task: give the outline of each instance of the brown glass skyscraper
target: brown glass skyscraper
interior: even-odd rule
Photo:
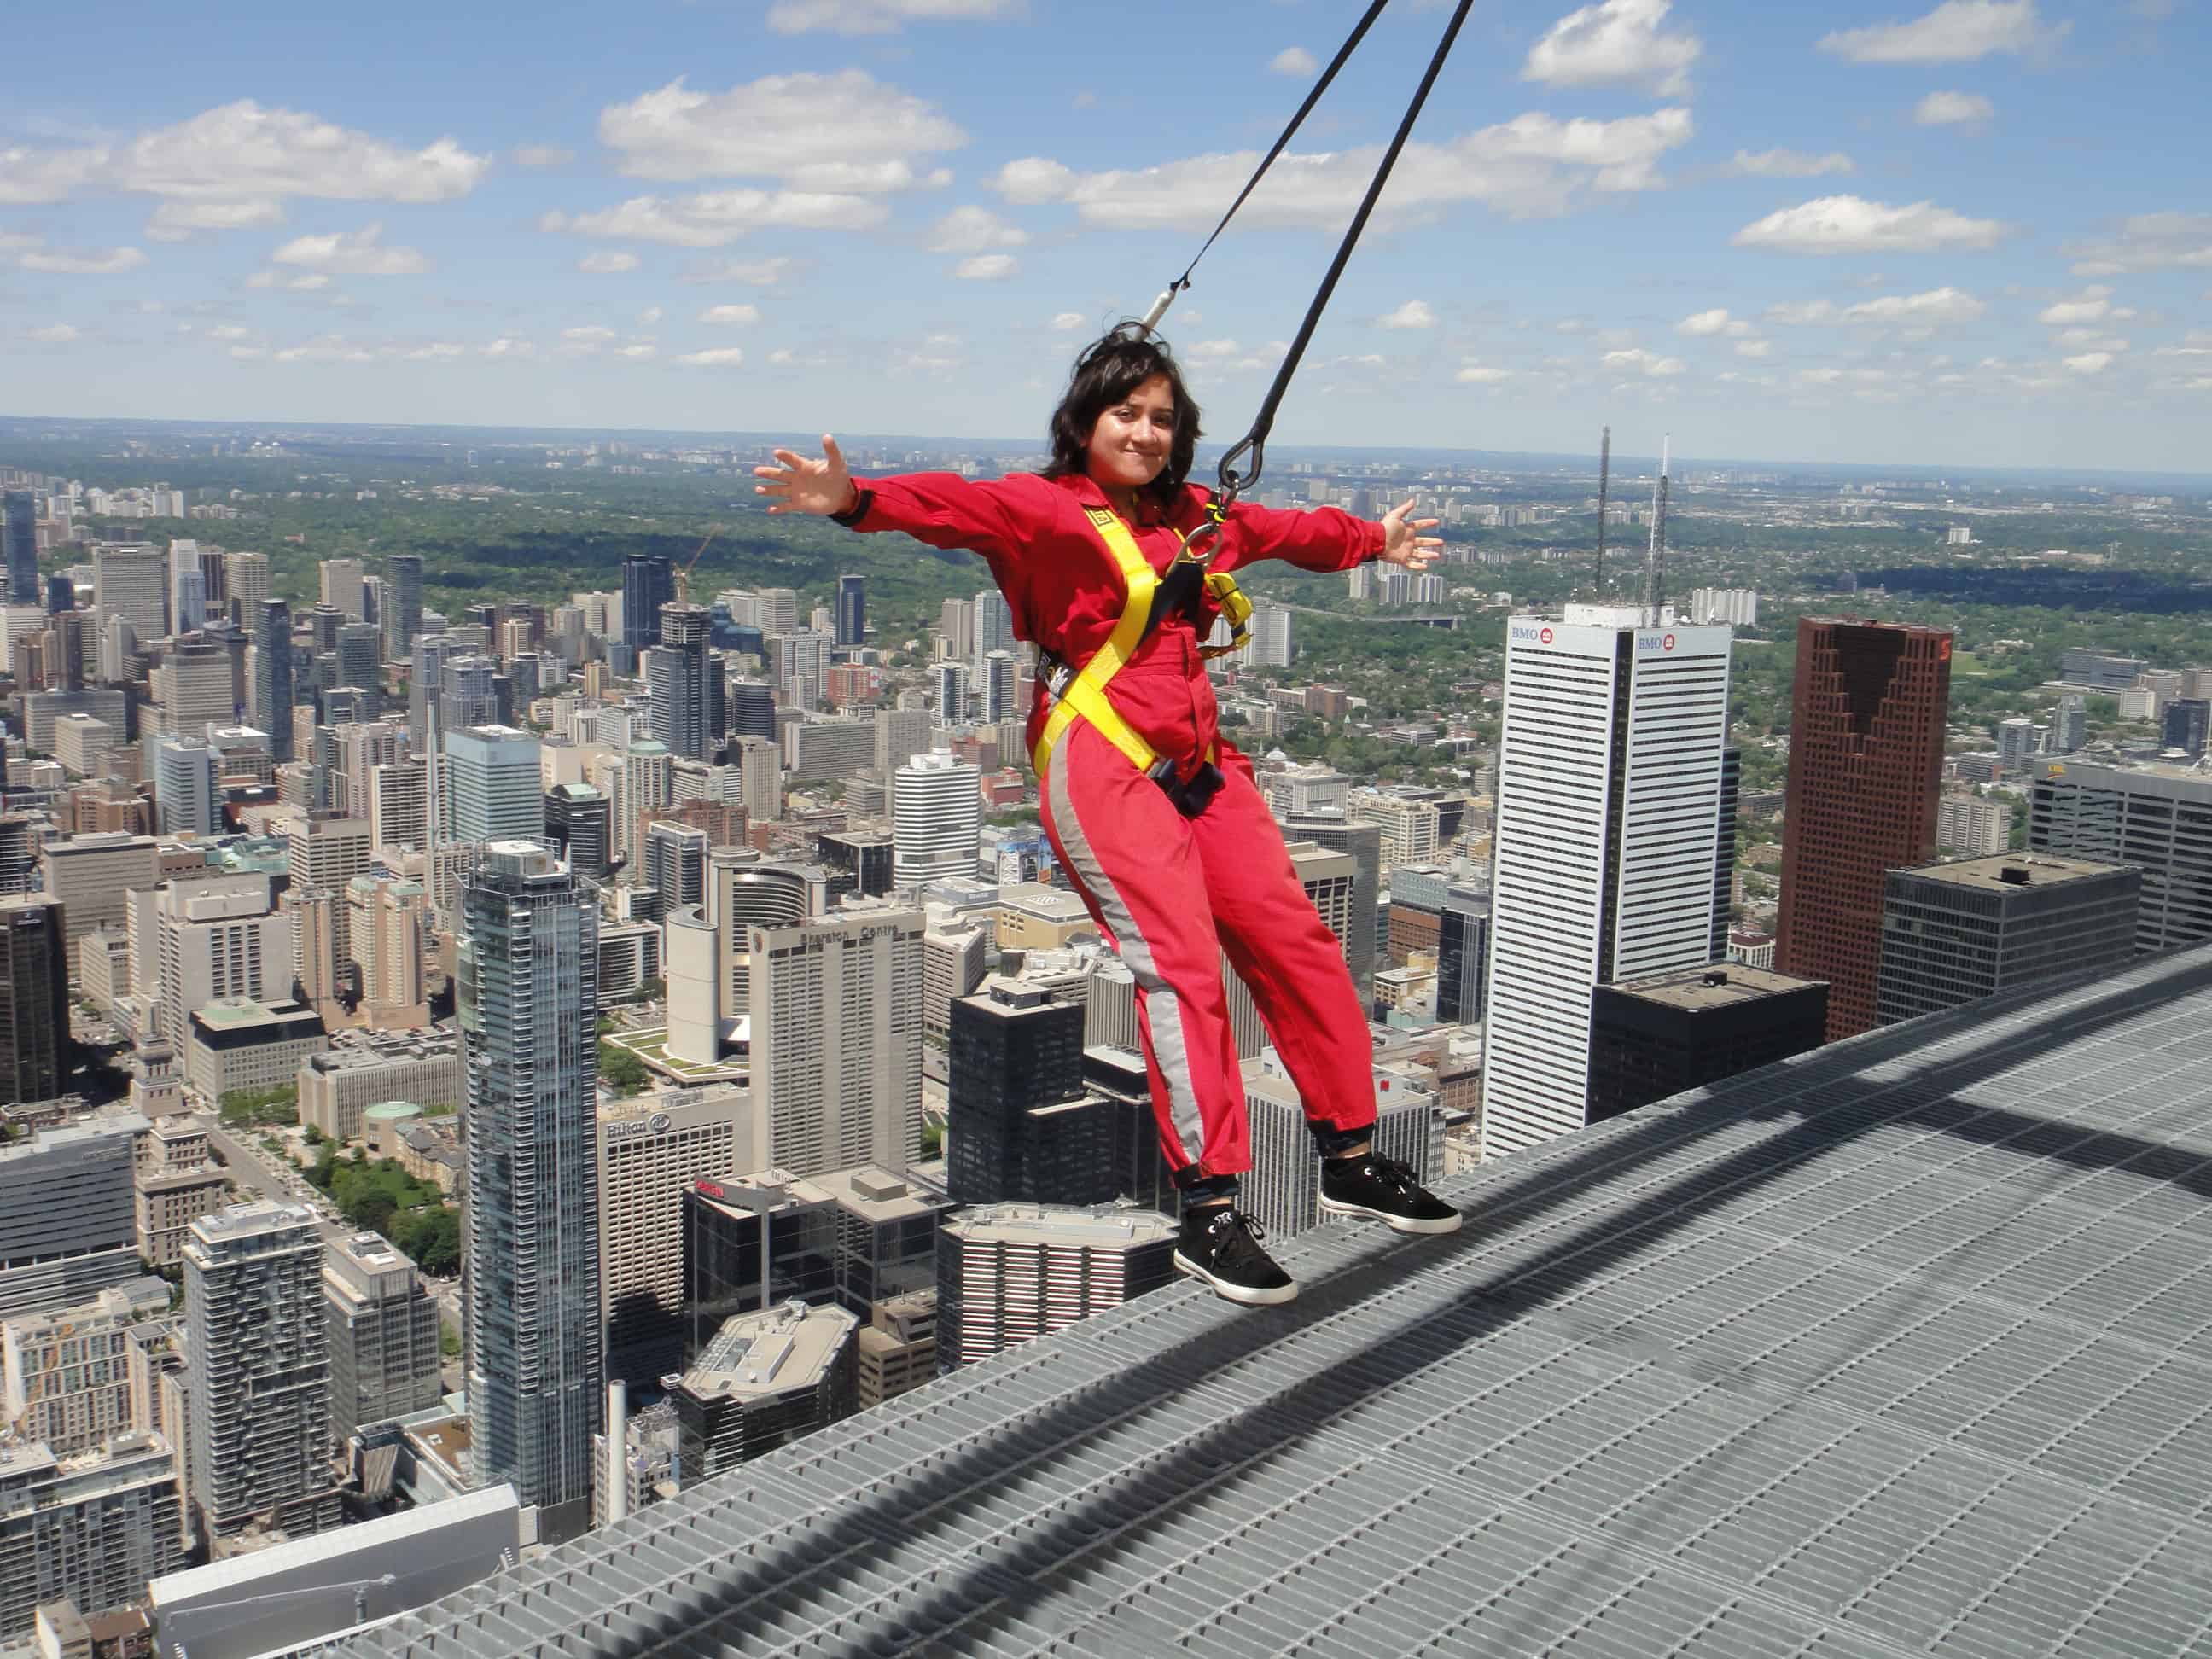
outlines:
[[[1948,631],[1892,624],[1802,617],[1799,622],[1776,969],[1830,985],[1826,1036],[1832,1042],[1874,1028],[1886,870],[1929,862],[1934,854],[1952,645]]]

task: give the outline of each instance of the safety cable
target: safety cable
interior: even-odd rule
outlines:
[[[1374,0],[1309,92],[1290,121],[1180,277],[1170,283],[1164,298],[1188,288],[1196,266],[1267,173],[1384,9],[1389,0]]]
[[[1313,334],[1430,94],[1470,12],[1474,0],[1460,1],[1394,137],[1311,303],[1250,428],[1222,458],[1217,471],[1217,506],[1221,512],[1262,475],[1264,447],[1278,410]],[[1234,464],[1249,453],[1252,464],[1249,473],[1240,473]]]

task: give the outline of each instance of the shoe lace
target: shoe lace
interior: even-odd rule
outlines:
[[[1370,1166],[1376,1178],[1391,1185],[1402,1192],[1417,1190],[1419,1185],[1417,1173],[1411,1164],[1402,1160],[1376,1155],[1370,1161]]]
[[[1230,1207],[1222,1218],[1212,1222],[1209,1230],[1219,1237],[1216,1250],[1224,1255],[1265,1255],[1261,1247],[1266,1235],[1264,1226],[1250,1213]]]

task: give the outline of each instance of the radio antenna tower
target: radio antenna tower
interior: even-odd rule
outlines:
[[[1658,476],[1654,487],[1651,532],[1647,556],[1644,605],[1645,627],[1659,626],[1663,598],[1663,564],[1665,548],[1665,526],[1669,490],[1668,459],[1671,434],[1662,435],[1662,449]]]
[[[1603,600],[1604,569],[1607,540],[1609,480],[1610,425],[1602,428],[1597,512],[1595,601],[1601,604]]]

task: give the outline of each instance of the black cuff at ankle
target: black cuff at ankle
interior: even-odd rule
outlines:
[[[1184,1207],[1234,1199],[1239,1189],[1238,1176],[1232,1174],[1207,1176],[1201,1175],[1196,1164],[1175,1173],[1174,1181],[1182,1195]]]
[[[1350,1129],[1340,1129],[1324,1121],[1310,1119],[1307,1126],[1321,1156],[1332,1158],[1342,1156],[1347,1149],[1371,1139],[1375,1126],[1370,1123]]]

